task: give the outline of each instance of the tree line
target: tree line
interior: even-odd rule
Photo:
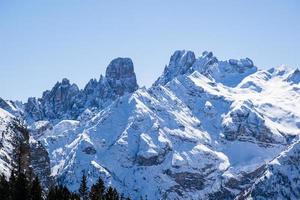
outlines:
[[[5,176],[3,175],[0,176],[0,199],[3,200],[130,200],[130,198],[126,198],[122,195],[120,195],[116,189],[112,187],[106,188],[101,178],[98,179],[96,183],[91,186],[91,189],[87,185],[87,181],[84,173],[82,177],[80,186],[77,192],[72,192],[66,187],[62,185],[57,185],[53,186],[46,192],[42,188],[39,180],[37,177],[31,180],[22,172],[18,171],[12,171],[10,178],[7,180]]]

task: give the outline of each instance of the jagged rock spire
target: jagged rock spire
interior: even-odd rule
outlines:
[[[116,58],[110,62],[107,68],[105,78],[101,74],[99,81],[95,79],[91,79],[84,88],[83,90],[80,90],[76,84],[71,84],[69,80],[65,78],[60,82],[57,82],[54,87],[50,90],[45,91],[40,99],[33,98],[29,98],[28,101],[25,105],[25,111],[29,116],[29,118],[35,121],[45,119],[49,120],[64,119],[76,119],[85,109],[96,108],[101,108],[118,97],[123,95],[126,93],[132,93],[138,88],[132,60],[129,58]]]
[[[113,60],[112,60],[108,66],[106,70],[106,76],[107,80],[111,87],[118,95],[122,95],[126,92],[131,92],[135,91],[138,87],[135,74],[132,60],[129,58],[117,58]]]

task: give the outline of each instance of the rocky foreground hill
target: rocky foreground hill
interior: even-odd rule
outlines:
[[[82,173],[86,174],[90,185],[101,177],[107,185],[112,185],[127,196],[133,199],[233,199],[300,199],[300,83],[300,70],[286,67],[278,67],[267,70],[259,70],[249,58],[220,61],[210,52],[203,52],[199,58],[192,51],[175,51],[161,76],[148,88],[138,86],[133,64],[131,58],[118,58],[111,61],[106,70],[105,76],[101,75],[99,79],[91,79],[83,89],[66,79],[56,83],[52,89],[44,92],[41,98],[30,98],[24,103],[0,99],[0,171],[8,177],[15,162],[16,149],[25,144],[24,167],[28,166],[36,176],[40,178],[45,189],[54,182],[62,183],[72,190],[77,190]],[[29,131],[27,136],[12,126],[17,119],[25,122]]]

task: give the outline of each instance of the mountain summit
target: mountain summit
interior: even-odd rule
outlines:
[[[177,51],[171,56],[169,64],[165,68],[163,75],[158,78],[154,85],[165,84],[176,77],[180,75],[194,73],[192,72],[197,71],[202,74],[209,78],[228,86],[234,87],[244,78],[249,75],[257,71],[257,69],[254,65],[252,61],[248,58],[238,60],[234,59],[231,59],[227,61],[220,61],[214,56],[212,52],[204,51],[200,57],[197,59],[194,53],[195,52],[182,50],[181,51]]]
[[[126,92],[132,93],[133,92],[138,88],[132,60],[129,58],[117,58],[113,60],[112,60],[110,64],[108,66],[106,70],[106,76],[107,80],[114,92],[118,95],[122,95]]]

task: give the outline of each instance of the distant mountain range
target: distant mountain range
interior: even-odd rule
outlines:
[[[28,164],[42,181],[43,186],[47,187],[54,181],[65,185],[71,190],[76,190],[79,186],[82,173],[86,173],[89,186],[101,177],[107,185],[112,185],[131,199],[196,199],[300,199],[300,70],[282,66],[266,70],[258,70],[252,60],[248,58],[237,60],[220,61],[210,52],[203,52],[199,58],[193,52],[182,50],[174,53],[161,76],[148,88],[138,86],[133,64],[131,58],[115,58],[107,67],[105,76],[100,76],[99,80],[91,79],[82,90],[67,79],[57,82],[53,88],[44,92],[41,98],[29,98],[26,103],[0,99],[0,171],[8,177],[15,161],[15,148],[25,142],[28,146]],[[17,119],[24,120],[29,131],[29,138],[24,137],[9,125]]]

